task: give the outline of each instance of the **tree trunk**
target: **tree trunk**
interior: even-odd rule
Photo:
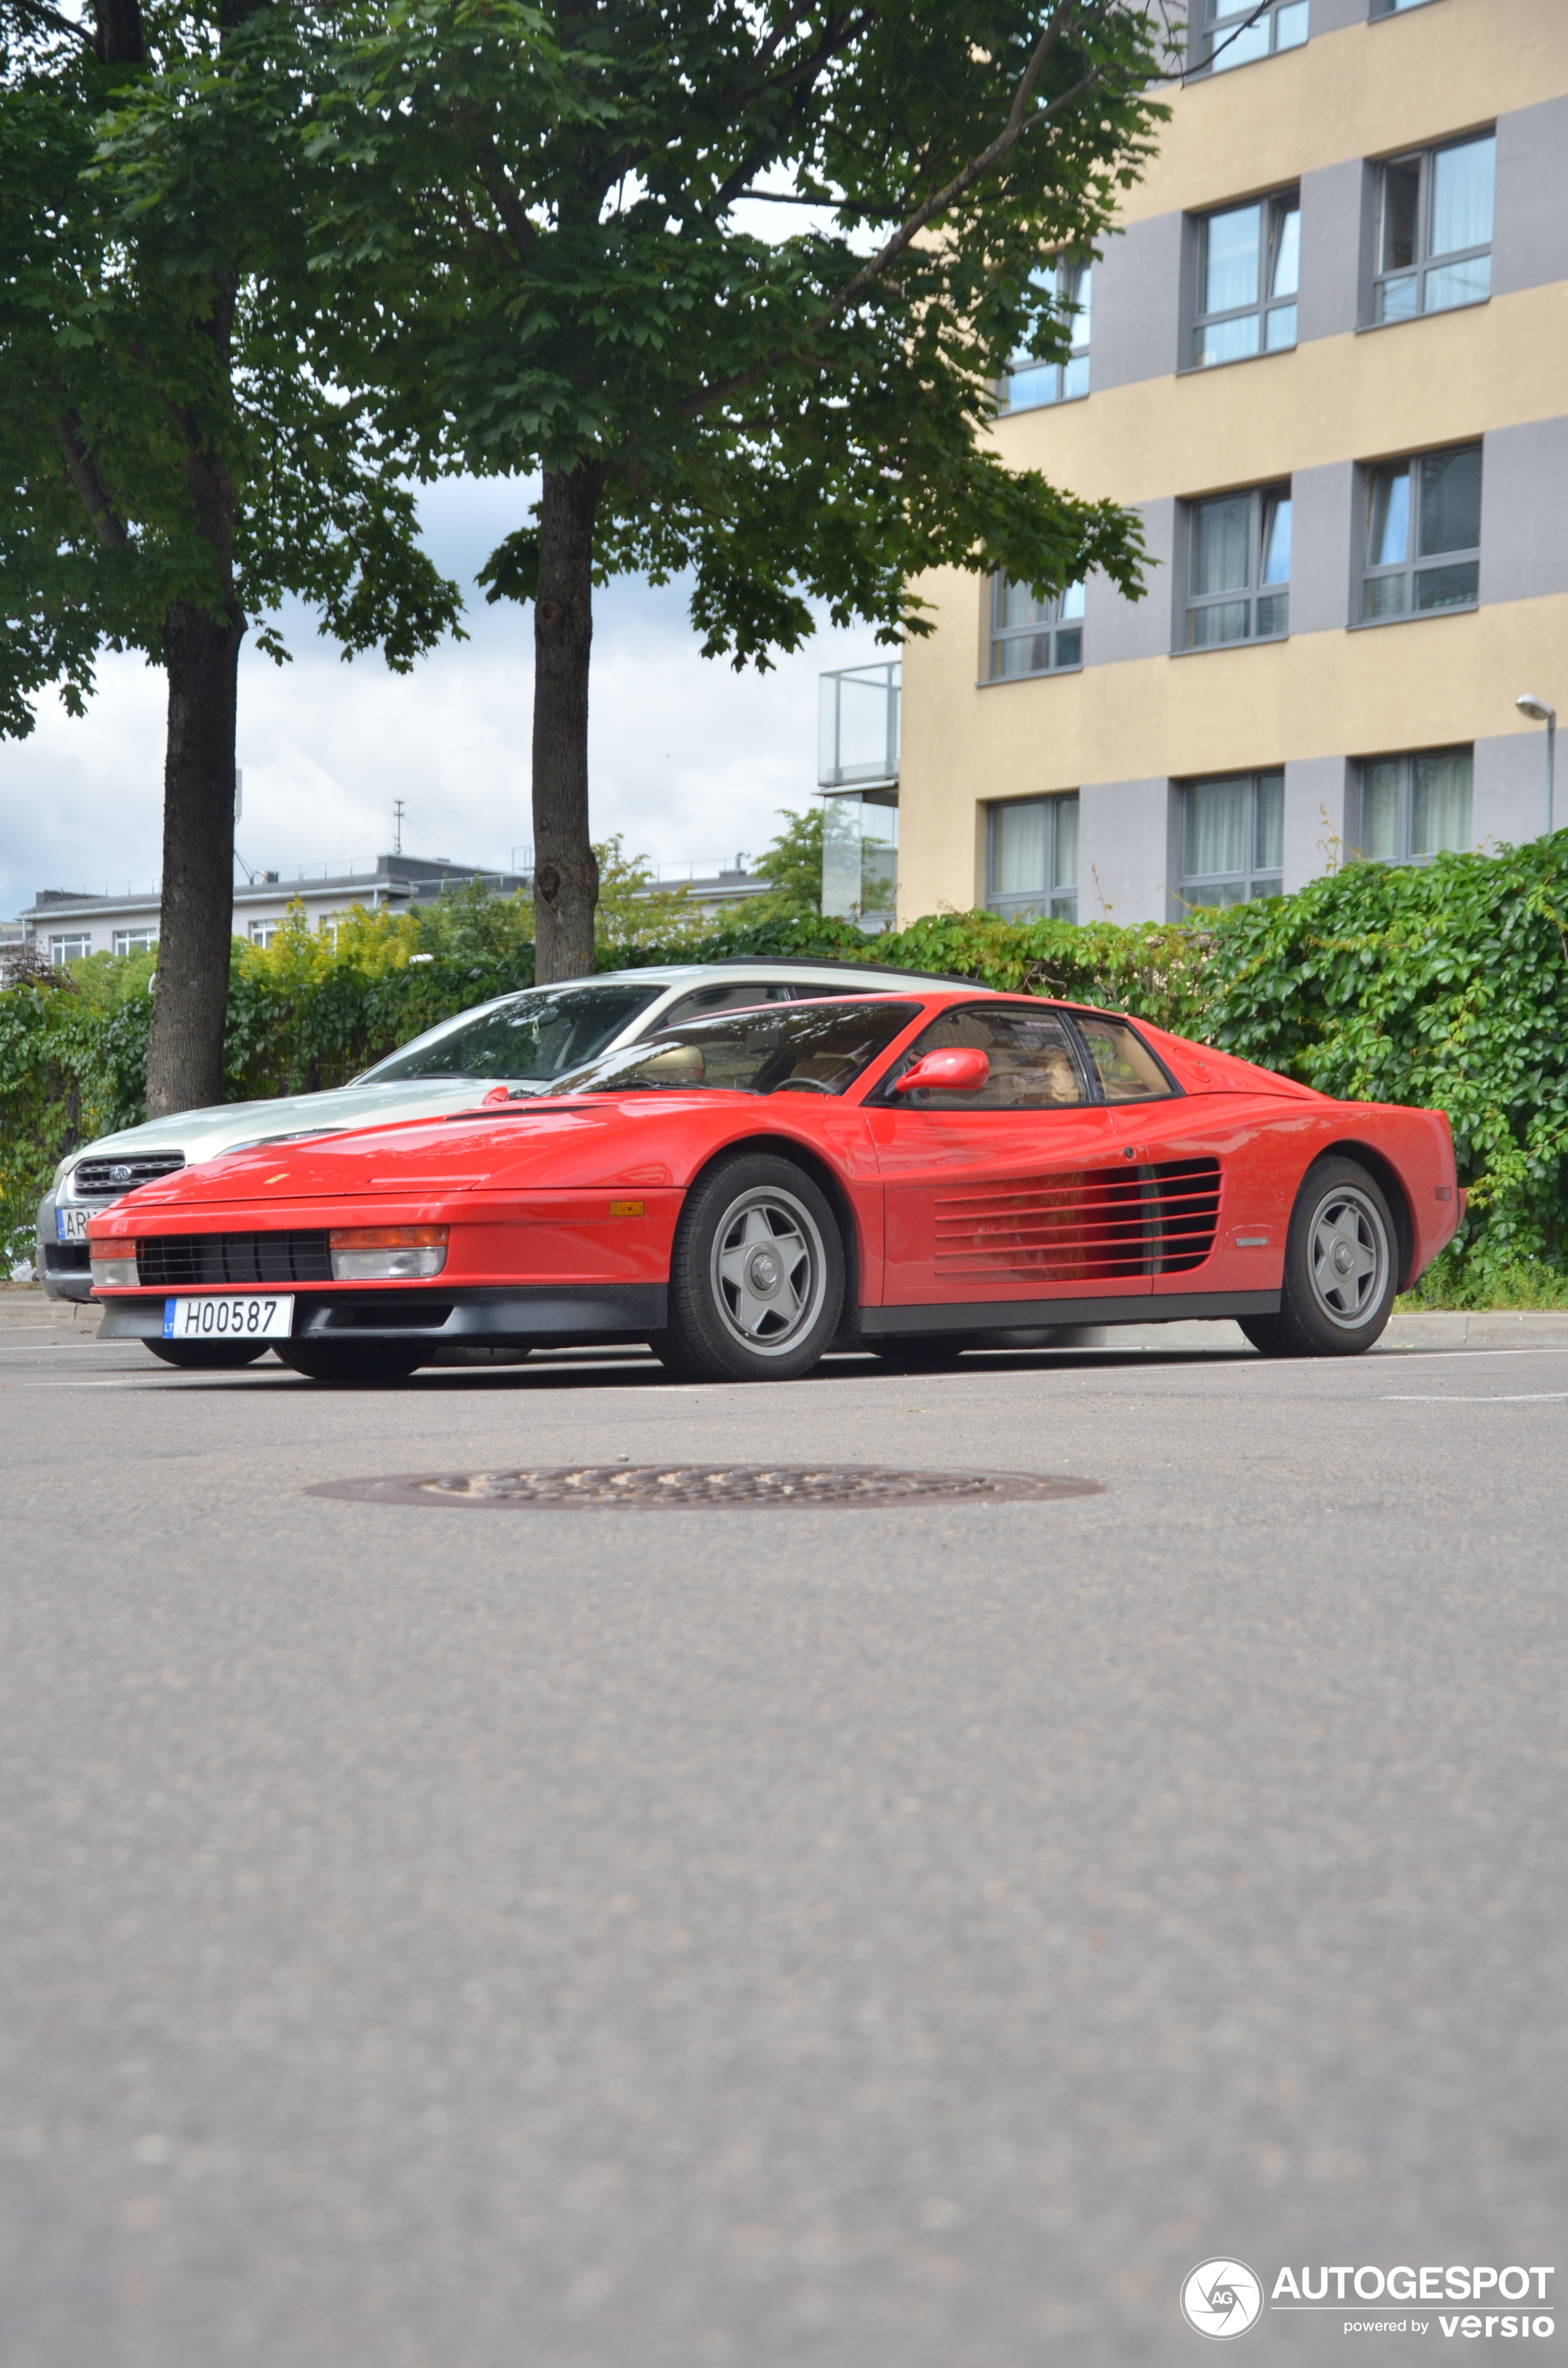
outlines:
[[[165,631],[168,694],[162,899],[156,985],[149,1050],[147,1110],[153,1119],[223,1099],[223,1050],[233,924],[233,854],[238,655],[246,622],[236,608],[222,620],[183,601],[170,606]]]
[[[604,478],[602,470],[581,464],[570,472],[546,472],[543,482],[538,590],[535,606],[535,681],[532,743],[536,979],[542,984],[592,974],[595,966],[594,923],[599,880],[589,835],[587,739],[595,518]]]

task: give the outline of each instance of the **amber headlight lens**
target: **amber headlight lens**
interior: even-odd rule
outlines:
[[[90,1274],[94,1288],[135,1288],[139,1281],[136,1243],[121,1240],[96,1241],[90,1243]]]
[[[449,1229],[444,1226],[387,1226],[334,1230],[329,1237],[333,1276],[337,1281],[369,1281],[427,1279],[439,1274],[446,1260]]]

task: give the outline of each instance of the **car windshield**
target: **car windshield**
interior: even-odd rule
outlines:
[[[557,1090],[568,1094],[705,1088],[766,1095],[780,1091],[840,1096],[920,1012],[918,1004],[857,1001],[851,1003],[801,1004],[733,1013],[657,1031],[635,1046],[624,1047],[562,1079]]]
[[[499,1005],[433,1030],[363,1075],[358,1084],[379,1084],[409,1079],[453,1077],[551,1082],[591,1060],[665,991],[662,983],[644,985],[574,985],[528,990]]]

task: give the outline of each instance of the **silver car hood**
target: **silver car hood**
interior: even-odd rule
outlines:
[[[77,1148],[65,1164],[66,1173],[84,1158],[160,1150],[181,1150],[188,1166],[203,1162],[242,1146],[316,1131],[341,1131],[432,1116],[477,1106],[498,1081],[469,1078],[426,1078],[350,1087],[290,1097],[190,1110],[109,1134]],[[509,1081],[512,1092],[540,1091],[541,1087]]]

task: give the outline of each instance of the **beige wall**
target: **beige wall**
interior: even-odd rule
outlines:
[[[1474,612],[1364,630],[1300,632],[1282,643],[1096,664],[1092,618],[1082,674],[982,685],[988,584],[953,570],[921,583],[938,630],[904,652],[899,916],[984,900],[984,803],[997,798],[1183,777],[1536,732],[1512,706],[1519,690],[1554,687],[1568,643],[1568,596],[1511,599]],[[1568,287],[1560,282],[1496,296],[1488,304],[1390,328],[1318,338],[1283,355],[1095,391],[1085,401],[1001,418],[993,431],[1003,457],[1084,496],[1145,504],[1262,484],[1321,465],[1371,461],[1559,416],[1568,410]],[[1205,208],[1326,165],[1449,135],[1568,89],[1568,0],[1435,0],[1428,7],[1313,40],[1299,51],[1199,83],[1178,96],[1158,160],[1127,202],[1126,220]],[[1169,640],[1174,598],[1167,570],[1153,570],[1148,595],[1160,643]],[[1079,912],[1097,910],[1085,873]]]

